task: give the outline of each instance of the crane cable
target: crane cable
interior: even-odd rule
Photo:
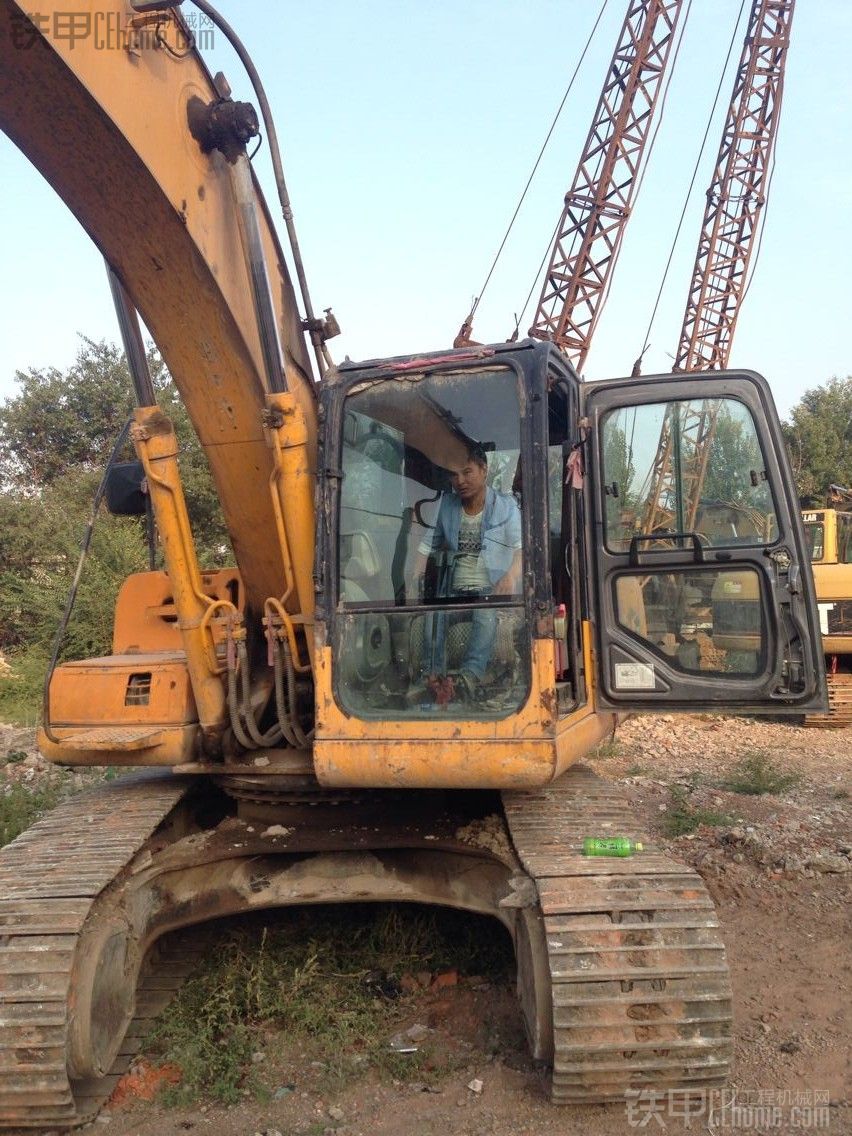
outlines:
[[[637,182],[633,197],[638,197],[645,174],[652,154],[665,112],[666,101],[691,10],[692,0],[687,0],[686,12],[680,27],[678,39],[673,52],[671,65],[667,70],[667,75],[660,102],[660,112],[645,156],[637,176]],[[541,276],[545,262],[554,244],[561,220],[560,218],[546,247],[533,279],[520,315],[515,314],[515,327],[512,338],[517,338],[519,326],[529,305],[532,295]],[[607,300],[612,284],[613,276],[611,272],[607,278],[604,293],[599,302],[600,311]],[[605,155],[602,151],[598,157],[598,161],[594,177],[595,183],[599,179],[601,168],[605,160]]]
[[[714,99],[710,110],[701,145],[696,159],[678,223],[663,273],[660,285],[641,349],[633,366],[633,375],[638,375],[642,359],[649,346],[649,338],[667,280],[674,255],[680,236],[689,201],[693,191],[699,168],[702,159],[735,42],[745,6],[746,0],[741,0],[740,10],[737,16],[726,56],[722,68]]]
[[[61,740],[53,733],[50,706],[50,689],[52,678],[57,666],[67,630],[76,601],[85,563],[88,557],[95,526],[102,501],[107,491],[110,474],[124,445],[127,441],[134,420],[132,416],[127,419],[114,443],[92,502],[90,515],[82,536],[77,566],[68,592],[62,617],[54,638],[42,690],[42,728],[47,738],[56,745]]]
[[[529,305],[533,293],[544,268],[545,263],[555,242],[561,223],[561,217],[557,222],[546,246],[538,267],[534,275],[523,306],[519,315],[515,313],[515,325],[512,339],[517,337],[519,327],[522,320]]]
[[[588,50],[610,0],[603,0],[600,10],[554,117],[512,216],[508,226],[478,295],[474,299],[466,322],[472,325],[473,318],[485,292],[508,239],[520,210],[552,135]]]

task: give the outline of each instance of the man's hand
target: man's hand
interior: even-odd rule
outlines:
[[[520,590],[518,577],[510,571],[505,576],[501,576],[492,589],[492,595],[515,595]]]
[[[519,593],[521,589],[522,555],[521,550],[517,550],[514,555],[512,563],[507,572],[492,586],[492,595],[514,595]]]
[[[416,559],[412,568],[411,575],[406,582],[406,588],[407,596],[415,600],[422,600],[424,592],[424,576],[426,569],[429,556],[418,552]]]

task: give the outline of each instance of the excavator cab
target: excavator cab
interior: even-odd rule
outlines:
[[[317,565],[319,650],[316,757],[319,779],[342,784],[542,784],[588,748],[590,731],[611,729],[615,712],[629,709],[725,707],[799,713],[821,695],[812,590],[792,485],[777,457],[781,445],[766,383],[752,375],[585,384],[552,346],[531,342],[342,366],[324,381],[321,536]],[[479,512],[469,518],[469,484],[480,478]]]
[[[390,755],[382,746],[406,742],[405,784],[488,785],[504,774],[517,784],[546,781],[553,775],[552,727],[558,714],[586,704],[586,669],[577,624],[571,635],[574,649],[555,656],[554,619],[580,611],[577,520],[563,504],[564,465],[579,412],[577,374],[551,346],[529,342],[517,346],[475,347],[438,354],[344,365],[323,379],[318,561],[316,766],[321,781],[365,777],[367,785],[392,783]],[[479,508],[469,510],[469,482],[479,485]],[[464,733],[467,758],[457,744]]]

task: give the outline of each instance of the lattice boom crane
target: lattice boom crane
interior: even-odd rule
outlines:
[[[783,91],[784,72],[795,0],[753,0],[749,23],[707,201],[674,369],[687,371],[726,368],[733,336],[748,280],[748,270],[767,193]]]
[[[738,315],[748,282],[748,270],[768,189],[769,173],[779,119],[785,66],[795,0],[753,0],[743,47],[714,172],[709,189],[675,365],[676,372],[724,369],[728,361]],[[677,469],[667,439],[670,423],[663,425],[653,483],[642,518],[641,530],[647,533],[665,530],[692,531],[704,486],[704,471],[717,428],[718,402],[704,402],[700,410],[692,414],[680,442],[690,461]],[[675,478],[684,478],[687,486],[685,515],[675,519],[665,502],[676,497]]]
[[[532,337],[555,342],[580,370],[585,362],[630,213],[651,125],[674,38],[683,0],[631,0],[572,186],[567,193],[536,313],[529,333]]]

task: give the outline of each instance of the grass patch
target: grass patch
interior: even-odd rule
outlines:
[[[595,758],[604,759],[609,759],[621,756],[622,752],[622,748],[620,743],[615,737],[611,737],[598,745],[592,752],[591,756]]]
[[[51,781],[38,788],[33,788],[14,782],[8,784],[0,792],[0,847],[12,841],[58,803],[62,795],[62,787],[60,781]]]
[[[728,791],[746,795],[778,794],[798,784],[801,779],[797,773],[785,773],[776,768],[767,755],[761,752],[754,752],[744,756],[732,770],[730,775],[719,783],[720,787]]]
[[[47,656],[40,650],[32,649],[7,656],[7,661],[12,668],[12,674],[0,678],[0,721],[27,727],[35,726],[40,719],[41,711],[43,683],[47,667]]]
[[[389,1078],[437,1079],[451,1068],[446,1057],[432,1060],[427,1041],[416,1054],[402,1056],[389,1048],[389,1038],[409,1012],[410,998],[400,993],[398,980],[405,974],[454,968],[463,973],[505,978],[513,963],[509,936],[495,934],[493,921],[438,909],[368,906],[281,910],[263,927],[257,918],[243,920],[227,929],[206,953],[207,961],[161,1016],[147,1042],[147,1051],[183,1070],[181,1083],[165,1090],[163,1103],[189,1105],[206,1096],[229,1104],[240,1100],[244,1090],[262,1094],[263,1065],[251,1065],[252,1052],[264,1049],[263,1033],[275,1030],[304,1054],[302,1060],[323,1062],[323,1078],[333,1089],[370,1068]]]
[[[38,775],[32,782],[7,780],[2,776],[2,766],[6,764],[17,764],[28,756],[24,751],[14,750],[0,760],[0,847],[10,842],[62,802],[77,791],[74,774],[55,766],[47,775]],[[106,767],[102,769],[82,770],[77,771],[88,775],[85,786],[93,786],[102,780],[109,781],[132,770]]]
[[[722,826],[734,824],[733,818],[727,814],[692,806],[689,802],[687,792],[678,786],[671,789],[671,803],[662,821],[662,830],[665,836],[672,838],[692,833],[701,825],[714,826]]]

